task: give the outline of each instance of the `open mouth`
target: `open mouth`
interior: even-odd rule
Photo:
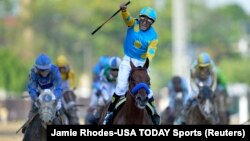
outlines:
[[[144,109],[146,106],[146,102],[138,101],[136,101],[136,106],[140,109]]]

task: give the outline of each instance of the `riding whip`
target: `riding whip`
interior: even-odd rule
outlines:
[[[106,23],[112,18],[116,15],[118,14],[116,13],[118,13],[122,10],[120,9],[117,11],[110,17],[102,24],[90,34],[94,35],[105,23]],[[125,4],[126,6],[130,4],[130,1],[129,1]]]

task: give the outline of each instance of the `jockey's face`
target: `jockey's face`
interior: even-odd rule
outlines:
[[[111,69],[109,75],[109,76],[111,80],[115,80],[117,78],[118,74],[118,69]]]
[[[66,73],[68,69],[66,68],[68,67],[63,66],[65,67],[59,67],[60,74],[61,73]]]
[[[173,85],[174,87],[174,91],[179,92],[183,91],[182,90],[182,82],[180,77],[174,77],[172,80]]]
[[[153,22],[154,21],[146,16],[140,16],[139,20],[140,18],[140,25],[139,23],[140,30],[146,31],[144,30],[147,30],[152,24]]]
[[[182,91],[181,87],[181,83],[174,83],[174,88],[176,92],[181,92]]]
[[[209,67],[199,67],[198,70],[199,68],[198,72],[199,70],[199,75],[200,79],[204,80],[205,79],[210,75],[210,71]]]
[[[47,77],[49,73],[49,70],[38,70],[38,73],[43,77]]]
[[[118,69],[111,69],[110,73],[113,77],[117,78],[118,74]]]

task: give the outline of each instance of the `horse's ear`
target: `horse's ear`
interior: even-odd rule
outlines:
[[[149,59],[147,58],[145,63],[143,67],[144,68],[148,69],[149,65]]]
[[[130,58],[130,63],[131,69],[135,69],[136,68],[131,59]]]

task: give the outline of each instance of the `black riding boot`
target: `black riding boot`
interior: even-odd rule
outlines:
[[[105,116],[103,123],[103,125],[106,125],[111,124],[113,119],[115,107],[120,98],[120,96],[119,96],[114,93],[112,97],[112,100],[110,105],[109,106],[107,114]]]
[[[152,108],[151,112],[152,110],[153,114],[152,112],[151,115],[152,121],[154,125],[160,125],[160,118],[159,114],[158,114],[155,106],[155,102],[153,97],[149,99],[149,103],[150,107],[149,106],[150,110]]]

